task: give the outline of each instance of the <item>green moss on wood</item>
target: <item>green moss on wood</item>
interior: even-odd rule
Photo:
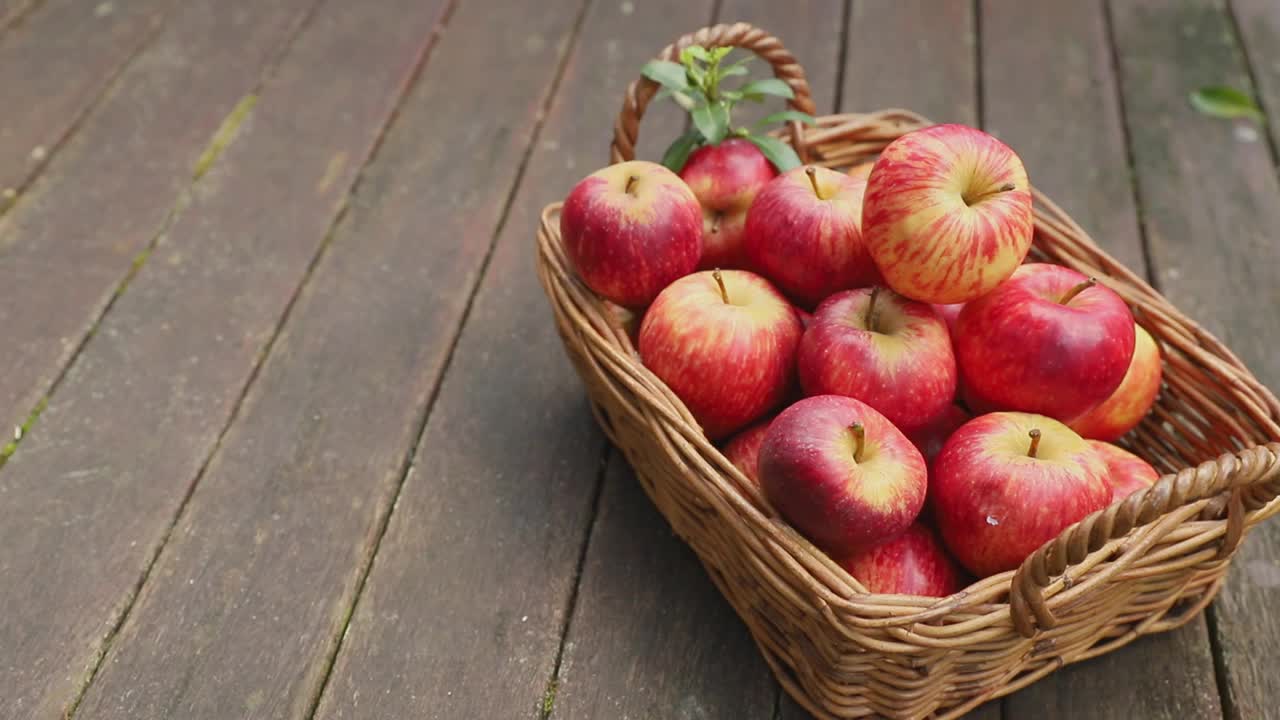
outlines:
[[[193,179],[198,180],[204,175],[225,149],[235,138],[240,127],[255,105],[258,99],[256,95],[251,94],[242,98],[224,120],[211,139],[209,144],[198,159],[193,172]]]
[[[47,407],[47,398],[41,398],[25,420],[20,426],[14,437],[0,449],[0,468],[15,453],[20,443],[27,435],[41,414]]]

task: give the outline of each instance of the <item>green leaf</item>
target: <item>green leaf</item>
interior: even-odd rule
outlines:
[[[642,74],[665,88],[680,91],[688,91],[690,87],[685,68],[678,64],[668,61],[654,60],[645,64],[641,69]]]
[[[713,48],[710,53],[711,62],[718,62],[730,54],[735,48],[731,46],[725,46],[721,47]]]
[[[687,66],[691,63],[686,58],[691,58],[699,60],[705,63],[711,63],[711,57],[707,50],[701,46],[693,45],[683,49],[680,54],[681,62]]]
[[[785,172],[801,165],[800,159],[791,147],[779,139],[769,136],[747,135],[746,139],[754,144],[780,172]]]
[[[1226,86],[1207,86],[1192,92],[1189,97],[1191,105],[1201,113],[1209,116],[1228,119],[1246,117],[1260,123],[1264,121],[1263,114],[1251,97],[1238,89]]]
[[[794,91],[788,84],[778,78],[766,78],[751,82],[739,88],[746,96],[759,95],[768,95],[790,99],[794,99]]]
[[[694,125],[708,144],[714,145],[720,143],[727,135],[729,131],[729,110],[727,104],[719,102],[708,104],[703,104],[694,108],[691,114]]]
[[[806,113],[792,110],[787,110],[772,114],[762,119],[756,123],[757,128],[783,122],[793,121],[797,121],[807,125],[816,125],[816,119],[812,116]]]
[[[721,90],[718,97],[733,102],[741,101],[744,97],[740,91],[734,90]]]
[[[661,164],[674,172],[678,173],[684,167],[689,155],[696,146],[701,138],[700,132],[694,130],[690,130],[679,137],[666,149],[661,160]]]
[[[740,65],[722,67],[719,72],[720,77],[744,76],[749,73],[748,69],[744,66]]]

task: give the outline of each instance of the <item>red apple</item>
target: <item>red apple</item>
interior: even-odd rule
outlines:
[[[566,197],[560,219],[561,234],[570,260],[585,284],[598,294],[621,305],[638,308],[649,304],[666,285],[694,270],[702,253],[701,210],[696,197],[679,177],[659,164],[634,160],[606,167],[581,180]]]
[[[1134,428],[1146,415],[1154,403],[1160,388],[1162,377],[1160,350],[1152,337],[1142,326],[1135,326],[1135,345],[1131,362],[1118,388],[1103,402],[1067,423],[1083,437],[1111,441],[1119,438]]]
[[[1073,270],[1052,264],[1032,263],[1020,267],[1009,280],[990,293],[967,304],[960,314],[956,330],[956,353],[964,385],[980,405],[1037,413],[1064,420],[1078,416],[1109,397],[1122,382],[1134,352],[1134,320],[1123,300],[1111,290]]]
[[[725,457],[747,477],[752,482],[759,485],[758,466],[759,453],[772,418],[766,418],[755,423],[737,433],[726,442],[722,451]]]
[[[794,382],[795,354],[803,329],[791,305],[764,278],[746,271],[703,271],[678,279],[660,293],[642,319],[638,348],[642,361],[683,401],[710,439],[721,439],[773,409],[785,398]]]
[[[799,307],[795,307],[796,312],[801,321],[803,327],[807,329],[813,323],[813,314]]]
[[[798,354],[799,378],[806,395],[845,395],[867,403],[904,431],[919,428],[938,418],[955,400],[957,366],[946,327],[930,307],[878,287],[845,291],[831,296],[817,308],[812,325],[805,331]]]
[[[932,463],[952,433],[971,419],[971,415],[962,408],[954,404],[947,407],[939,417],[927,425],[905,432],[907,436],[920,451],[927,463]]]
[[[1096,440],[1087,440],[1089,444],[1106,465],[1108,470],[1108,482],[1112,491],[1112,502],[1122,500],[1138,490],[1152,486],[1160,477],[1155,468],[1138,456],[1113,444]]]
[[[967,302],[989,292],[1014,272],[1030,249],[1033,228],[1031,189],[1021,161],[1009,147],[982,131],[962,125],[948,124],[928,127],[899,137],[885,148],[869,175],[863,211],[863,226],[866,245],[887,284],[899,293],[920,301],[938,304]]]
[[[753,143],[741,138],[730,138],[717,145],[702,146],[690,155],[680,174],[698,199],[702,209],[703,252],[699,267],[706,269],[748,267],[742,247],[742,237],[748,209],[760,190],[777,175],[776,169]]]
[[[1028,555],[1070,525],[1107,506],[1111,497],[1106,465],[1087,442],[1062,423],[1046,416],[1002,411],[977,417],[953,433],[934,462],[931,491],[935,516],[944,541],[963,566],[980,578],[1018,567]]]
[[[850,168],[847,172],[848,175],[855,178],[866,179],[870,174],[876,161],[872,160],[870,161],[862,162]]]
[[[934,532],[925,525],[915,522],[899,535],[873,547],[838,561],[840,565],[872,593],[943,597],[953,594],[962,588],[961,571],[939,542]]]
[[[766,497],[783,518],[822,549],[840,558],[890,538],[905,529],[920,513],[927,487],[925,463],[918,450],[882,415],[857,399],[827,395],[806,398],[786,409],[771,423],[760,451],[758,471]]]
[[[950,334],[954,337],[955,327],[960,313],[964,306],[964,303],[955,303],[951,304],[935,304],[931,305],[937,315],[943,320],[947,327]]]
[[[782,174],[761,190],[748,212],[744,240],[744,248],[751,267],[773,280],[783,292],[794,298],[804,307],[810,308],[835,291],[873,284],[879,276],[864,247],[860,230],[862,181],[825,168],[803,167]]]

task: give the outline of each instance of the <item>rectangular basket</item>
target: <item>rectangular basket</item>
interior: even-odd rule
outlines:
[[[1280,510],[1280,403],[1229,350],[1095,244],[1080,227],[1046,197],[1036,191],[1033,257],[1098,277],[1123,297],[1161,347],[1165,382],[1151,415],[1121,442],[1166,474],[1158,483],[1082,520],[1032,554],[1018,570],[988,577],[945,599],[871,594],[770,510],[760,493],[707,439],[680,400],[643,366],[615,311],[574,276],[560,239],[558,203],[544,209],[538,234],[538,271],[567,352],[583,380],[602,429],[630,462],[649,497],[696,553],[710,576],[746,624],[783,688],[819,718],[955,716],[1027,685],[1064,665],[1106,653],[1143,635],[1179,627],[1208,604],[1222,584],[1229,560],[1249,528]],[[842,169],[875,156],[890,140],[929,123],[911,112],[889,111],[821,117],[814,129],[792,124],[786,138],[805,162]],[[688,44],[741,47],[759,54],[795,92],[794,109],[813,113],[804,72],[776,38],[742,23],[705,28],[664,49],[661,59],[672,59]],[[643,78],[629,86],[612,145],[612,161],[632,160],[639,119],[657,87]]]

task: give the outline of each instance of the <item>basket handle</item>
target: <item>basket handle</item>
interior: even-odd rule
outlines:
[[[788,84],[794,92],[794,98],[789,101],[790,108],[813,115],[815,107],[804,71],[795,58],[776,37],[749,24],[740,22],[707,27],[681,37],[659,53],[658,60],[678,61],[680,50],[691,45],[700,45],[706,47],[736,47],[751,51],[771,64],[775,76]],[[642,76],[628,86],[622,107],[614,128],[614,137],[611,144],[611,163],[634,160],[640,121],[648,104],[659,88],[657,83]],[[794,121],[789,123],[793,145],[802,161],[808,161],[807,149],[802,141],[803,128],[801,123]]]
[[[1168,512],[1230,491],[1227,505],[1227,528],[1219,555],[1224,558],[1232,553],[1243,533],[1246,512],[1260,509],[1280,494],[1280,443],[1270,443],[1220,457],[1163,477],[1155,484],[1084,518],[1032,553],[1020,566],[1013,578],[1010,597],[1012,619],[1016,629],[1026,637],[1033,637],[1038,626],[1045,629],[1055,627],[1056,619],[1048,607],[1044,592],[1055,576],[1063,575],[1069,566],[1079,563],[1111,541],[1122,538],[1135,528],[1151,524]]]

